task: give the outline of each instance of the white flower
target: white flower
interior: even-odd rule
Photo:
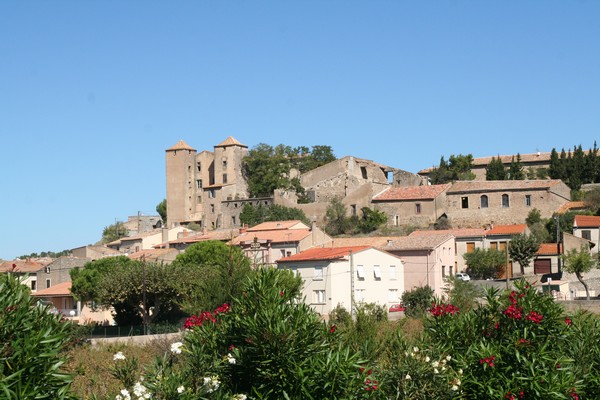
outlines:
[[[454,385],[450,388],[454,391],[457,391],[458,390],[458,386],[456,385]]]
[[[446,369],[446,367],[444,366],[440,369],[443,371],[447,370]]]
[[[410,375],[408,373],[405,378],[405,380],[411,380],[412,379]]]
[[[180,386],[177,388],[177,392],[180,394],[183,393],[185,389],[184,386]]]
[[[123,397],[121,395],[117,395],[115,398],[115,400],[123,400]]]
[[[236,364],[236,360],[229,352],[227,355],[227,360],[229,363],[230,364]]]
[[[419,353],[419,348],[417,347],[413,347],[413,352],[417,353],[418,351]]]
[[[460,368],[458,372],[460,376],[461,375],[463,374],[463,370],[461,369]]]
[[[151,393],[148,392],[143,395],[143,399],[151,399],[152,396]],[[142,397],[139,398],[142,399]]]
[[[461,382],[458,378],[455,383],[457,384],[455,385],[461,385]]]
[[[204,384],[204,386],[206,386],[208,394],[218,389],[220,385],[220,382],[217,376],[213,376],[211,377],[205,377],[203,378]]]
[[[139,382],[136,382],[133,388],[133,392],[136,396],[141,397],[145,394],[147,389]]]
[[[121,360],[125,360],[126,358],[124,354],[120,351],[115,354],[114,353],[113,359],[114,361]]]
[[[430,361],[430,357],[428,356],[425,357],[425,362],[429,362]]]
[[[440,373],[439,372],[437,368],[434,368],[434,373],[436,374]]]
[[[170,349],[173,354],[181,354],[182,351],[181,348],[183,345],[183,343],[181,342],[176,342],[171,344]]]
[[[246,400],[247,398],[248,397],[244,394],[237,394],[232,397],[232,400]]]
[[[130,394],[127,389],[123,389],[120,391],[123,400],[131,400]]]
[[[437,368],[439,366],[439,362],[435,361],[433,362],[431,363],[433,364],[431,364],[433,368]]]
[[[449,355],[447,355],[445,359],[447,360],[445,361],[450,361],[452,357]]]

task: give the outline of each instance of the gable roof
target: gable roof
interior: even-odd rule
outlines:
[[[241,143],[237,140],[231,136],[230,136],[222,142],[215,146],[213,147],[223,147],[234,146],[249,147]]]
[[[557,211],[557,213],[563,214],[569,211],[574,210],[583,210],[588,208],[587,204],[583,201],[570,201],[566,203],[562,205],[561,205]]]
[[[336,238],[332,239],[331,247],[343,247],[362,246],[366,246],[378,248],[383,248],[387,246],[389,242],[392,242],[401,236],[373,236],[371,237],[358,237]]]
[[[485,236],[486,232],[484,228],[456,228],[458,229],[435,230],[416,230],[409,234],[409,236],[437,235],[445,235],[449,234],[454,236],[457,238],[474,237]]]
[[[555,255],[562,254],[562,244],[560,244],[560,252],[557,251],[557,244],[555,243],[542,243],[536,253],[538,255]]]
[[[586,227],[593,228],[600,227],[600,216],[577,215],[575,215],[574,222],[574,226],[578,227],[579,228]]]
[[[479,181],[457,181],[453,183],[451,188],[446,192],[449,194],[469,192],[487,192],[513,190],[546,190],[561,183],[561,180],[511,180],[489,181],[477,180]]]
[[[202,232],[191,234],[163,243],[154,246],[154,248],[159,248],[166,247],[167,244],[178,244],[195,243],[204,241],[217,240],[225,242],[230,240],[235,237],[239,235],[239,231],[236,229],[221,229],[212,231]]]
[[[391,251],[423,250],[431,250],[438,247],[453,237],[453,235],[447,234],[440,235],[435,234],[431,235],[425,235],[407,236],[399,237],[387,246],[384,250]]]
[[[235,245],[241,245],[253,243],[255,236],[259,242],[283,243],[290,242],[297,242],[311,235],[311,231],[308,229],[287,229],[283,230],[273,230],[246,232],[241,234],[229,242]]]
[[[451,187],[451,184],[443,184],[439,185],[414,186],[400,187],[395,187],[389,188],[373,197],[372,202],[380,201],[399,201],[422,200],[432,200]]]
[[[174,145],[165,151],[187,150],[193,151],[197,151],[195,149],[188,145],[185,141],[181,140]]]
[[[64,283],[57,284],[45,289],[39,290],[35,293],[32,293],[32,296],[39,297],[45,297],[66,296],[70,296],[71,292],[72,282],[62,282]]]
[[[337,260],[342,260],[349,257],[350,253],[357,253],[373,247],[365,246],[350,246],[348,247],[340,247],[314,248],[277,260],[277,263],[287,262],[308,261]]]
[[[261,231],[270,230],[297,229],[306,229],[310,228],[299,220],[290,220],[288,221],[272,221],[264,222],[247,229],[246,231],[249,232]]]
[[[42,269],[45,265],[29,260],[15,260],[11,261],[7,261],[0,263],[0,272],[5,273],[5,272],[26,273],[31,273],[36,272]]]
[[[129,258],[135,260],[156,261],[162,257],[170,253],[174,252],[178,254],[180,252],[176,249],[172,248],[156,248],[152,249],[148,249],[139,251],[128,255]]]
[[[491,162],[492,158],[500,159],[504,165],[511,165],[514,156],[515,162],[517,159],[517,154],[514,155],[504,155],[490,156],[474,158],[472,163],[473,167],[485,167]],[[526,164],[537,163],[546,163],[550,161],[551,153],[549,152],[537,152],[539,153],[525,154],[520,154],[521,162]],[[430,167],[417,172],[420,174],[426,174],[430,173],[438,167]]]
[[[527,224],[516,224],[512,225],[497,225],[492,227],[492,229],[488,230],[486,233],[487,236],[492,235],[506,235],[523,234],[527,228]]]

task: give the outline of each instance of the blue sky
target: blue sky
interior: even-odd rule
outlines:
[[[0,169],[2,186],[0,258],[8,259],[33,252],[63,250],[99,241],[103,227],[138,213],[155,214],[155,205],[165,197],[164,150],[182,139],[198,150],[209,149],[230,135],[252,148],[257,144],[330,145],[337,156],[354,155],[413,172],[439,163],[440,157],[455,154],[489,155],[523,153],[593,145],[600,127],[600,2],[594,1],[279,1],[4,1],[0,2]]]

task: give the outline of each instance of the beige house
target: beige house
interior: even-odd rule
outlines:
[[[123,254],[130,254],[144,250],[148,250],[153,248],[161,243],[176,239],[185,232],[194,232],[183,226],[177,226],[170,229],[165,228],[161,229],[156,229],[152,231],[133,236],[129,236],[123,237],[107,244],[108,247],[118,251]]]
[[[431,225],[441,216],[446,212],[446,191],[451,187],[451,183],[441,185],[416,186],[404,187],[394,187],[388,188],[373,197],[371,201],[376,209],[385,213],[388,217],[388,226],[414,225],[424,227]]]
[[[5,261],[0,263],[0,273],[11,273],[19,278],[19,281],[24,285],[30,288],[33,293],[39,289],[43,289],[45,287],[38,287],[37,272],[43,269],[45,265],[30,259],[25,260],[21,260]]]
[[[540,211],[542,218],[548,218],[564,204],[570,201],[570,188],[560,180],[517,180],[513,181],[457,181],[446,191],[447,209],[447,215],[453,227],[479,227],[489,224],[493,225],[500,224],[504,225],[522,223],[534,207]]]
[[[575,215],[573,226],[573,235],[580,238],[585,239],[589,241],[593,244],[592,248],[592,252],[600,252],[600,216]]]
[[[182,252],[191,245],[198,242],[218,240],[224,242],[228,242],[238,236],[243,229],[244,228],[234,229],[229,229],[207,230],[205,228],[200,232],[184,232],[176,239],[156,245],[155,248],[171,248],[176,249]]]
[[[437,296],[441,296],[445,285],[444,278],[452,275],[456,272],[455,267],[455,237],[449,234],[443,235],[437,235],[406,236],[400,237],[385,247],[386,251],[397,256],[402,259],[404,267],[404,278],[405,290],[411,290],[420,287],[428,286],[432,288],[434,292]]]
[[[291,256],[316,246],[324,246],[331,243],[331,238],[314,224],[310,227],[298,220],[292,220],[290,221],[274,221],[262,223],[246,230],[241,229],[241,234],[229,242],[233,245],[240,246],[243,250],[246,256],[250,258],[254,265],[268,265],[275,266],[277,261],[282,258]]]
[[[302,294],[305,302],[326,319],[332,310],[339,305],[348,310],[352,309],[354,304],[361,303],[375,303],[388,308],[391,304],[398,303],[404,291],[404,269],[401,259],[384,251],[366,246],[355,246],[335,248],[328,247],[322,248],[314,248],[277,260],[278,268],[291,270],[297,273],[302,277],[303,283]]]
[[[177,256],[181,252],[175,248],[155,248],[153,249],[142,250],[128,255],[128,258],[134,260],[145,261],[143,262],[162,264],[169,264],[174,261]]]
[[[71,253],[73,257],[82,258],[88,258],[92,260],[100,259],[105,257],[118,256],[123,255],[117,250],[113,249],[106,246],[98,245],[88,245],[72,249]]]

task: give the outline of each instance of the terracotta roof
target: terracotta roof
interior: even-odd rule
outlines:
[[[405,187],[392,187],[373,197],[372,201],[398,201],[421,200],[432,200],[451,187],[451,184],[443,184],[441,185],[413,186]]]
[[[511,190],[541,190],[548,189],[562,182],[561,180],[513,180],[487,181],[479,180],[477,181],[458,181],[453,183],[451,188],[446,192],[449,194],[465,192],[485,192]]]
[[[187,150],[196,151],[195,149],[188,145],[185,141],[181,140],[174,145],[165,151]]]
[[[492,235],[506,235],[523,234],[527,228],[527,224],[516,224],[512,225],[499,225],[493,226],[493,228],[485,232],[487,236]]]
[[[14,260],[12,261],[7,261],[0,263],[0,272],[5,272],[26,273],[31,273],[36,272],[42,269],[45,265],[32,261]],[[13,269],[13,264],[15,266]]]
[[[579,228],[584,227],[588,227],[592,228],[596,227],[600,227],[600,216],[575,215],[574,224],[574,226],[576,226]]]
[[[388,245],[389,242],[395,240],[399,238],[399,236],[377,236],[373,237],[357,237],[339,238],[335,238],[332,240],[331,247],[339,247],[362,246],[367,246],[379,248],[383,248]]]
[[[542,243],[536,253],[538,255],[555,255],[562,254],[562,244],[560,244],[561,251],[557,253],[557,244],[555,243]]]
[[[153,236],[158,234],[162,234],[162,230],[160,229],[155,229],[153,230],[141,233],[136,235],[130,236],[126,236],[122,237],[116,241],[114,242],[122,241],[120,242],[127,241],[137,240]]]
[[[277,261],[277,263],[286,262],[307,261],[328,260],[343,259],[349,256],[351,252],[356,253],[371,248],[368,246],[352,246],[348,247],[339,247],[333,248],[329,247],[325,248],[313,248],[296,254],[291,256],[282,258]]]
[[[71,296],[71,290],[72,282],[62,282],[64,283],[57,284],[45,289],[39,290],[31,295],[33,296],[38,297],[43,297],[66,296]]]
[[[504,155],[490,156],[474,158],[472,164],[475,167],[482,167],[486,166],[491,162],[492,158],[500,159],[505,165],[511,165],[514,156],[515,162],[517,159],[517,154],[513,155]],[[524,154],[520,154],[521,162],[526,164],[531,163],[546,163],[550,161],[551,152],[539,152],[541,153]],[[421,174],[426,174],[432,172],[436,167],[432,167],[421,170],[417,173]]]
[[[160,257],[170,253],[171,252],[175,252],[179,253],[179,251],[175,249],[171,248],[157,248],[153,249],[149,249],[138,251],[127,256],[131,259],[136,260],[155,261],[159,259]]]
[[[402,236],[398,238],[388,245],[385,249],[389,251],[418,250],[428,250],[436,248],[454,236],[449,234],[443,235],[438,235],[434,234],[432,235]]]
[[[571,210],[581,210],[586,209],[588,208],[585,202],[583,201],[570,201],[560,206],[557,212],[562,214],[567,212]]]
[[[224,230],[218,230],[203,232],[192,234],[164,243],[159,244],[154,246],[155,248],[164,247],[168,244],[177,244],[194,243],[204,241],[216,240],[223,241],[227,241],[232,239],[239,235],[239,230],[235,229],[228,229]]]
[[[275,243],[297,242],[311,235],[311,231],[307,229],[288,229],[286,230],[274,230],[264,231],[246,232],[241,234],[232,240],[231,244],[237,245],[242,244],[249,244],[254,241],[255,236],[259,242],[269,241]]]
[[[308,226],[307,226],[299,220],[291,220],[287,221],[274,221],[264,222],[247,229],[247,232],[261,231],[268,230],[274,230],[291,229],[298,225],[296,228],[304,229],[308,229]]]
[[[220,147],[235,146],[248,147],[237,140],[231,136],[230,136],[222,142],[215,146],[213,147]]]
[[[415,230],[408,236],[436,235],[451,234],[457,238],[468,237],[485,236],[485,229],[481,228],[456,228],[458,229],[436,230]]]

